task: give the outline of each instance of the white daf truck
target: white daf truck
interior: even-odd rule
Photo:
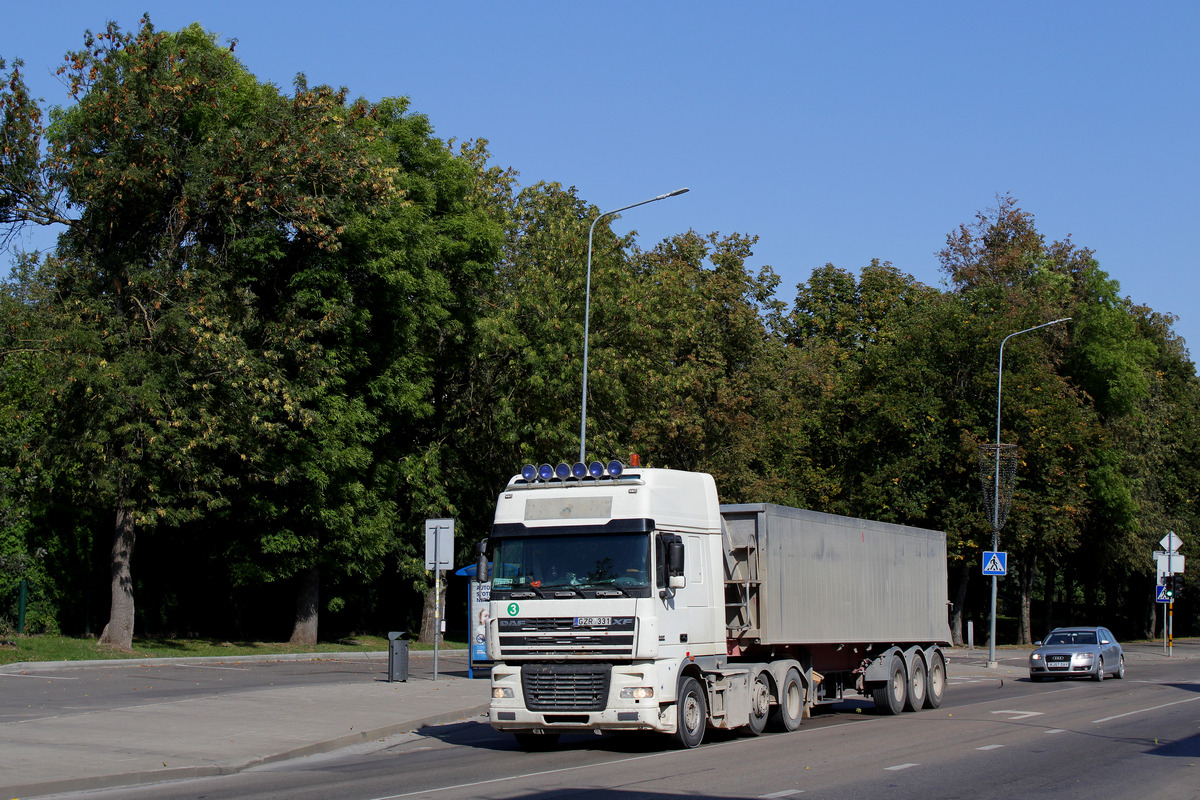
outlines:
[[[713,478],[709,474],[611,464],[527,467],[498,496],[494,525],[478,556],[493,563],[486,640],[492,668],[489,720],[495,729],[514,733],[523,748],[553,748],[561,732],[653,730],[672,735],[681,747],[696,747],[709,729],[794,730],[815,704],[841,701],[849,694],[867,695],[884,714],[939,706],[946,687],[947,603],[945,536],[941,532],[764,504],[720,506]]]

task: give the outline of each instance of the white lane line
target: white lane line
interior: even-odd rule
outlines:
[[[1181,700],[1146,708],[1139,709],[1121,714],[1111,716],[1091,721],[1093,724],[1098,724],[1125,717],[1133,715],[1156,710],[1176,705],[1200,700],[1200,696],[1196,696]]]
[[[999,749],[1004,747],[1004,745],[998,744],[993,744],[975,748],[976,750],[983,751],[987,751],[992,750]]]
[[[1051,729],[1044,731],[1044,734],[1056,734],[1066,732],[1066,729]]]
[[[175,664],[174,666],[181,668],[208,669],[228,670],[245,671],[251,669],[250,667],[237,667],[197,664]]]
[[[803,790],[792,789],[790,790],[784,790],[760,796],[761,800],[766,800],[776,798],[781,798],[803,793]]]
[[[996,710],[989,712],[993,714],[1004,714],[1011,715],[1008,721],[1015,721],[1037,716],[1043,715],[1044,712],[1009,710]]]
[[[919,766],[921,764],[913,763],[905,763],[885,768],[885,770],[890,771],[897,771]]]

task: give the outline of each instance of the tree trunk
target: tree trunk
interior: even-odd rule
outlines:
[[[319,568],[314,566],[300,573],[296,601],[296,610],[294,627],[289,644],[316,646],[318,629],[319,585]]]
[[[1019,626],[1019,644],[1026,645],[1032,643],[1031,632],[1031,607],[1032,589],[1036,572],[1034,565],[1030,564],[1025,568],[1021,570],[1019,576],[1019,594],[1020,617]]]
[[[963,628],[963,614],[969,579],[971,572],[970,564],[965,559],[960,567],[954,601],[950,611],[950,624],[953,646],[960,647],[964,645]]]
[[[435,642],[435,635],[439,637],[437,642],[441,642],[439,626],[436,621],[435,596],[434,588],[430,587],[425,596],[420,637],[420,641],[430,643]],[[443,619],[445,614],[446,581],[443,579],[441,587],[441,606]]]
[[[131,572],[131,561],[135,543],[136,533],[131,512],[124,507],[123,501],[118,501],[111,558],[111,603],[109,619],[102,632],[98,644],[127,651],[132,650],[135,610]]]
[[[1054,595],[1058,580],[1059,569],[1057,565],[1048,564],[1045,571],[1043,608],[1042,631],[1043,636],[1054,628]]]

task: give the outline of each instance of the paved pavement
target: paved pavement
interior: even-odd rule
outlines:
[[[156,659],[92,662],[24,663],[0,667],[0,800],[200,776],[230,774],[255,765],[315,754],[434,725],[484,716],[490,688],[484,669],[469,678],[467,651],[442,651],[437,681],[433,680],[433,654],[415,650],[410,656],[409,680],[388,683],[386,653],[338,654],[265,658],[276,661],[344,662],[348,667],[333,676],[327,668],[320,681],[306,681],[293,670],[290,685],[242,686],[235,691],[202,689],[179,695],[170,691],[142,698],[125,695],[113,703],[77,691],[69,705],[19,709],[5,703],[5,687],[16,681],[78,681],[98,670],[124,671],[124,675],[159,666],[235,669],[239,659]],[[953,682],[1026,677],[1028,649],[999,648],[996,668],[987,668],[988,650],[950,649],[949,680]],[[1160,643],[1127,645],[1128,667],[1167,658]],[[1200,658],[1200,640],[1178,640],[1173,657]]]

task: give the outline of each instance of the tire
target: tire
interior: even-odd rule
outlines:
[[[904,710],[907,699],[907,689],[908,683],[906,669],[902,658],[893,654],[889,664],[888,671],[889,679],[884,683],[876,686],[873,690],[873,698],[876,708],[882,713],[888,715],[900,714]]]
[[[559,738],[559,734],[555,733],[523,733],[514,733],[518,746],[522,749],[528,752],[546,752],[556,748]]]
[[[1125,660],[1123,654],[1119,658],[1119,664],[1117,670],[1114,675],[1118,679],[1123,679],[1125,676]]]
[[[926,689],[924,703],[924,707],[928,709],[938,709],[943,701],[947,684],[947,675],[945,659],[941,652],[935,651],[931,656],[926,678]]]
[[[766,672],[758,674],[751,686],[750,711],[748,729],[749,733],[756,736],[762,734],[766,727],[771,713],[771,692]]]
[[[907,693],[904,709],[906,711],[920,711],[924,706],[927,688],[927,669],[922,658],[918,656],[914,658],[908,678]]]
[[[683,749],[695,748],[702,742],[706,728],[707,711],[704,693],[698,681],[692,677],[685,677],[680,684],[677,697],[677,730],[673,736],[676,743]]]
[[[771,720],[774,728],[784,732],[789,732],[798,729],[802,723],[805,707],[805,695],[803,682],[798,670],[791,668],[786,674],[783,682],[780,686],[778,702],[772,711]]]
[[[1093,677],[1095,681],[1100,682],[1104,680],[1104,663],[1103,658],[1101,655],[1098,659],[1097,669]]]

